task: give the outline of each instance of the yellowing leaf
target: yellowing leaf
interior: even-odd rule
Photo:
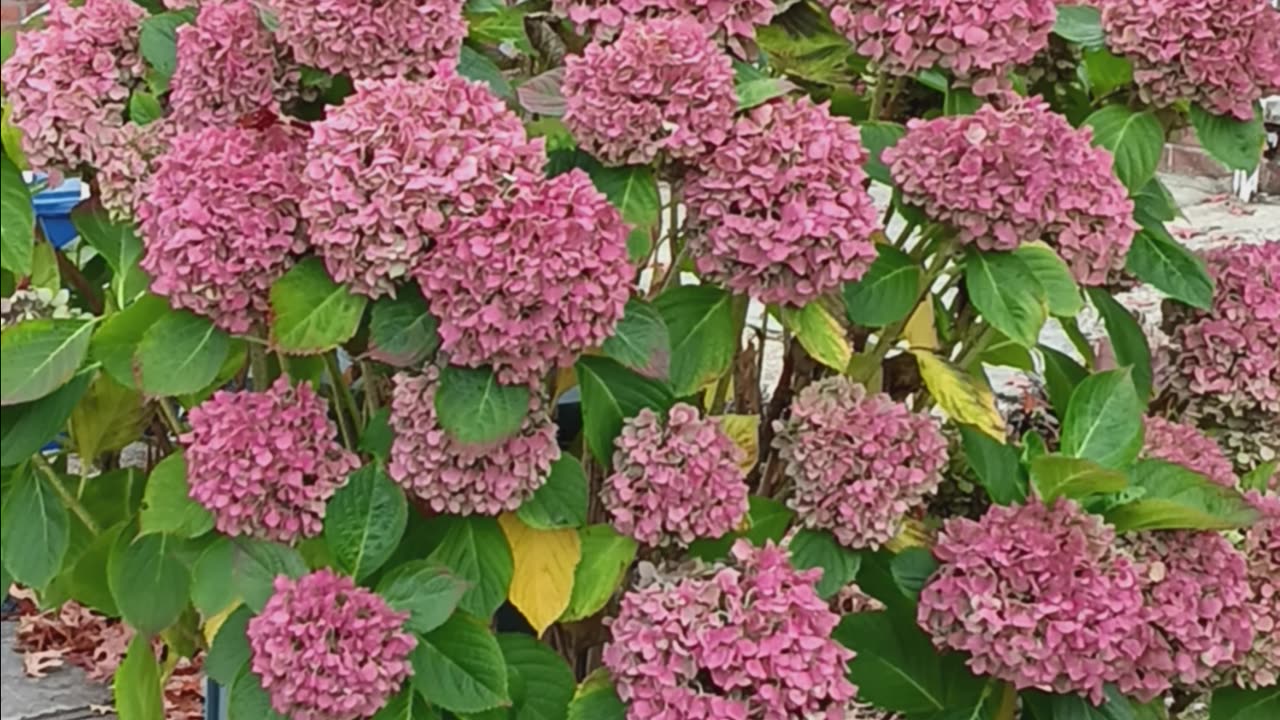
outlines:
[[[759,450],[758,443],[760,418],[756,415],[729,414],[716,417],[726,434],[740,447],[745,451],[745,456],[740,466],[744,474],[751,472],[758,460]]]
[[[903,332],[903,338],[907,341],[909,348],[916,349],[936,350],[941,346],[937,335],[935,317],[933,305],[926,296],[926,301],[919,304],[908,320]]]
[[[814,301],[800,309],[785,307],[780,308],[780,318],[784,326],[794,334],[809,355],[827,367],[843,372],[848,366],[852,356],[852,350],[843,328],[837,319],[819,302]]]
[[[1006,435],[1004,421],[996,407],[994,396],[988,387],[976,378],[931,352],[923,350],[913,350],[924,382],[937,404],[948,417],[958,423],[971,425],[982,432],[1003,443]]]
[[[215,615],[207,619],[202,626],[202,632],[207,645],[211,647],[213,642],[225,621],[239,608],[240,604],[238,601],[229,604],[226,608]]]
[[[555,389],[553,401],[558,401],[561,396],[573,388],[577,386],[577,381],[576,372],[573,366],[565,368],[561,368],[557,371],[555,379]]]
[[[499,516],[498,521],[511,549],[513,562],[513,574],[508,593],[508,599],[524,616],[539,636],[565,612],[572,596],[575,569],[581,558],[580,539],[575,529],[539,530],[529,527],[513,513],[505,513]]]
[[[899,533],[895,537],[885,544],[886,548],[892,552],[897,553],[910,548],[930,548],[934,543],[932,535],[922,522],[916,519],[906,519]]]

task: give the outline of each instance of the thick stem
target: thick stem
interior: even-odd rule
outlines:
[[[55,255],[59,271],[85,300],[87,306],[94,315],[101,315],[104,309],[103,300],[76,266],[65,255],[62,251],[55,250]]]
[[[69,492],[59,479],[56,473],[44,458],[39,455],[34,455],[33,460],[36,466],[42,473],[63,502],[81,521],[91,533],[96,536],[102,531],[92,516],[76,497]]]
[[[733,295],[732,300],[733,326],[736,334],[736,343],[738,348],[735,352],[735,358],[741,349],[747,311],[749,306],[749,297],[742,295]],[[734,374],[731,366],[730,370],[721,377],[717,385],[713,401],[709,409],[712,414],[722,412],[728,393],[729,384]]]
[[[358,410],[355,405],[354,399],[338,365],[336,351],[331,351],[325,355],[325,363],[333,385],[336,402],[335,414],[337,418],[344,445],[349,450],[355,452],[354,431],[361,426]],[[354,428],[350,423],[355,423]]]
[[[253,389],[258,392],[265,392],[270,385],[270,375],[265,346],[250,343],[247,348],[249,356],[251,369],[250,373]]]

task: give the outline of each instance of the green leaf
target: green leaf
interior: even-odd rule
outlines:
[[[665,320],[670,333],[671,345],[671,384],[674,394],[678,397],[689,396],[717,379],[729,369],[738,346],[733,313],[733,298],[727,291],[711,286],[701,285],[671,288],[656,298],[653,303]]]
[[[584,679],[577,689],[568,710],[567,720],[627,720],[627,707],[619,698],[611,678],[605,668],[599,668]]]
[[[237,677],[230,689],[228,720],[287,720],[272,709],[269,695],[262,687],[259,677],[246,666]]]
[[[1135,213],[1139,218],[1143,216],[1163,222],[1170,222],[1176,219],[1180,214],[1180,209],[1176,200],[1158,177],[1155,177],[1134,195]]]
[[[853,354],[852,348],[843,328],[838,320],[830,314],[820,301],[813,301],[799,309],[788,306],[779,307],[779,316],[783,325],[800,343],[808,355],[823,365],[839,372],[844,372],[849,365]]]
[[[150,396],[171,396],[198,392],[214,382],[230,350],[230,337],[208,320],[187,311],[175,311],[162,316],[145,331],[138,345],[135,360],[138,365],[141,389]]]
[[[515,94],[509,82],[498,66],[486,56],[468,45],[463,45],[460,51],[457,69],[459,75],[473,82],[487,84],[492,92],[502,98],[510,101],[515,99]]]
[[[519,431],[529,411],[530,396],[529,387],[522,385],[501,385],[491,368],[469,368],[446,366],[441,373],[434,399],[434,403],[440,425],[456,440],[465,444],[487,444],[512,436]]]
[[[425,300],[416,288],[401,288],[397,296],[379,298],[372,306],[369,327],[370,343],[369,356],[378,361],[397,367],[420,367],[424,360],[434,354],[440,342],[437,332],[437,320],[429,312]]]
[[[140,48],[143,57],[162,80],[165,86],[177,69],[176,48],[177,27],[195,20],[195,9],[185,9],[151,15],[143,20],[141,25]]]
[[[596,524],[579,529],[581,559],[575,569],[573,586],[569,606],[561,617],[563,622],[570,622],[590,617],[603,609],[622,583],[638,549],[636,541],[618,533],[608,524]]]
[[[738,111],[745,110],[758,106],[775,98],[783,96],[796,88],[795,84],[783,78],[772,77],[745,63],[734,61],[735,77],[735,89],[738,100]]]
[[[972,470],[994,503],[1005,505],[1019,504],[1026,500],[1028,480],[1019,458],[1018,452],[1011,446],[998,442],[986,434],[966,425],[960,425],[960,430],[964,452]]]
[[[70,541],[70,522],[67,511],[50,482],[24,467],[16,470],[7,488],[0,516],[0,550],[4,568],[17,582],[38,589],[47,585],[61,569]]]
[[[1214,292],[1214,284],[1203,261],[1176,241],[1162,225],[1144,226],[1135,237],[1126,258],[1126,269],[1139,279],[1172,297],[1194,307],[1206,310],[1211,309]]]
[[[175,554],[173,546],[180,541],[163,534],[142,535],[127,545],[119,543],[109,559],[108,578],[112,592],[124,621],[144,635],[154,635],[168,628],[177,621],[188,604],[191,576],[186,565]],[[226,582],[225,576],[218,581]]]
[[[1231,116],[1213,115],[1198,105],[1191,105],[1190,118],[1198,139],[1203,147],[1215,158],[1231,169],[1252,172],[1258,167],[1266,140],[1260,104],[1254,103],[1254,116],[1246,122]]]
[[[1040,331],[1047,318],[1045,291],[1028,265],[1014,254],[971,251],[966,255],[965,270],[965,283],[974,306],[990,324],[1010,339],[1026,347],[1035,347]]]
[[[90,354],[93,360],[102,363],[104,369],[111,378],[124,387],[136,389],[137,385],[135,374],[134,357],[141,341],[147,330],[161,318],[171,312],[166,299],[148,293],[123,310],[107,317],[93,335],[90,347]]]
[[[406,681],[400,691],[395,695],[373,716],[372,720],[439,720],[440,716],[425,700],[420,694],[414,692],[411,681]]]
[[[781,542],[796,514],[782,502],[769,498],[752,495],[748,499],[749,505],[747,519],[748,529],[744,532],[732,532],[715,539],[698,539],[689,546],[689,555],[708,561],[720,560],[727,556],[733,544],[740,538],[745,538],[754,545],[762,546],[768,541]]]
[[[510,7],[501,6],[481,12],[476,12],[469,9],[465,16],[468,26],[468,39],[482,45],[506,46],[527,55],[534,52],[525,31],[524,20],[530,9],[522,6]]]
[[[983,104],[983,100],[975,95],[970,89],[963,87],[953,87],[948,88],[945,95],[943,111],[945,115],[951,116],[970,115],[977,111]]]
[[[367,301],[366,297],[353,294],[344,286],[332,281],[318,258],[308,258],[299,263],[273,284],[270,293],[270,303],[272,311],[271,342],[276,349],[291,354],[316,354],[326,352],[349,340],[357,331]]]
[[[394,610],[411,613],[405,627],[415,633],[429,632],[440,626],[452,615],[468,588],[466,583],[440,564],[425,560],[413,560],[396,568],[386,575],[378,585],[378,592]]]
[[[601,465],[608,467],[612,458],[614,440],[621,431],[624,420],[635,416],[646,407],[662,413],[674,403],[674,397],[667,385],[636,374],[609,358],[582,356],[575,366],[581,392],[581,404],[583,420],[583,431],[588,447]]]
[[[232,687],[237,677],[250,660],[250,650],[246,633],[247,625],[253,614],[247,607],[241,606],[230,615],[221,625],[204,661],[204,672],[212,679],[225,687]]]
[[[141,90],[135,90],[130,96],[128,108],[130,120],[135,124],[143,126],[163,118],[164,110],[158,98],[154,94]]]
[[[1123,490],[1129,485],[1129,478],[1125,473],[1107,468],[1089,460],[1052,454],[1038,457],[1031,461],[1031,481],[1039,497],[1046,503],[1051,503],[1059,497],[1080,500],[1092,495],[1115,493]]]
[[[916,304],[919,297],[923,274],[919,265],[906,254],[890,245],[880,243],[877,247],[878,256],[864,276],[858,281],[845,284],[843,293],[847,315],[851,322],[866,327],[882,327],[906,318]]]
[[[433,520],[443,528],[443,539],[431,553],[428,559],[447,567],[469,585],[459,604],[460,608],[479,617],[490,617],[506,599],[513,572],[513,561],[507,541],[494,518],[473,516],[465,518],[445,516]]]
[[[1270,487],[1272,479],[1277,478],[1277,473],[1280,469],[1280,460],[1273,460],[1259,465],[1241,477],[1240,486],[1243,491],[1254,490],[1262,492]]]
[[[39,400],[8,407],[0,415],[0,466],[9,467],[24,461],[58,436],[94,377],[95,372],[87,371],[74,376],[71,381]]]
[[[119,293],[116,304],[123,307],[148,288],[150,279],[138,264],[143,255],[143,245],[132,223],[112,221],[101,206],[81,204],[71,211],[71,219],[80,237],[99,252],[112,270]]]
[[[789,547],[792,564],[798,569],[821,568],[823,573],[815,588],[821,598],[830,598],[854,580],[861,562],[861,555],[854,551],[841,545],[830,532],[807,529],[802,529],[790,540]]]
[[[1153,383],[1152,357],[1145,333],[1131,313],[1102,288],[1089,288],[1087,292],[1090,300],[1101,316],[1107,329],[1118,366],[1131,368],[1133,384],[1144,406],[1152,391]]]
[[[462,614],[456,614],[443,625],[419,637],[419,643],[412,656],[415,688],[431,703],[454,713],[472,713],[510,704],[504,658],[495,636],[480,621]]]
[[[527,525],[536,529],[579,528],[586,523],[589,497],[588,482],[579,460],[571,455],[564,454],[552,464],[550,474],[543,486],[536,491],[533,496],[518,508],[517,515]]]
[[[123,521],[108,528],[92,540],[71,569],[70,574],[61,576],[58,581],[66,580],[70,597],[80,603],[105,615],[119,617],[119,610],[111,593],[107,569],[110,556],[123,533],[132,530],[127,521]]]
[[[1135,390],[1131,372],[1127,369],[1094,374],[1082,381],[1073,392],[1063,424],[1061,442],[1062,453],[1067,456],[1091,460],[1107,468],[1123,468],[1135,460],[1141,449],[1144,435],[1143,423],[1144,407]]]
[[[919,595],[929,579],[936,570],[938,565],[931,552],[924,548],[915,547],[906,549],[894,555],[890,564],[890,568],[893,579],[903,593],[914,602],[918,602]]]
[[[1133,486],[1143,491],[1137,500],[1109,510],[1105,517],[1120,531],[1189,529],[1194,530],[1225,530],[1246,527],[1257,521],[1259,514],[1237,490],[1215,484],[1202,475],[1180,465],[1157,460],[1141,460],[1135,466],[1132,476]]]
[[[1236,687],[1223,687],[1214,690],[1211,698],[1209,720],[1273,720],[1280,715],[1280,684],[1251,690],[1247,690]]]
[[[526,635],[518,634],[500,634],[497,639],[509,673],[519,676],[524,693],[516,693],[516,684],[510,682],[513,705],[511,712],[512,720],[564,720],[576,689],[574,673],[560,655],[549,647]]]
[[[383,407],[375,412],[369,419],[358,442],[358,450],[375,456],[385,462],[389,458],[391,447],[394,441],[394,434],[389,425],[390,408]]]
[[[671,357],[671,339],[666,323],[661,314],[650,304],[633,297],[627,303],[624,315],[612,336],[605,340],[601,348],[605,355],[648,378],[665,381],[669,378]]]
[[[1154,177],[1165,142],[1163,127],[1151,111],[1135,112],[1122,105],[1111,105],[1100,109],[1085,119],[1084,124],[1094,129],[1094,145],[1103,147],[1112,153],[1114,160],[1113,168],[1116,175],[1131,192],[1135,192],[1144,186]]]
[[[125,656],[113,678],[113,695],[116,714],[122,720],[164,720],[164,699],[161,682],[161,670],[151,645],[150,638],[143,634],[136,634],[130,642]]]
[[[1098,98],[1105,97],[1117,89],[1130,85],[1134,78],[1134,70],[1132,62],[1124,57],[1118,56],[1105,49],[1085,50],[1084,57],[1084,65],[1093,97]]]
[[[386,562],[398,545],[407,525],[408,507],[404,494],[377,464],[369,464],[351,474],[346,484],[337,491],[327,505],[324,521],[324,536],[333,554],[338,566],[358,580],[362,580]]]
[[[1040,242],[1021,245],[1013,254],[1027,266],[1045,292],[1048,310],[1051,315],[1059,317],[1074,317],[1084,306],[1080,290],[1068,266],[1051,247]]]
[[[1100,10],[1095,7],[1083,5],[1059,5],[1053,33],[1066,40],[1088,49],[1099,49],[1105,46],[1105,34],[1102,28]]]
[[[71,379],[79,368],[87,353],[93,326],[92,321],[64,319],[42,319],[22,322],[5,329],[0,335],[0,365],[5,369],[0,378],[0,404],[7,405],[29,402],[47,396]]]
[[[588,163],[586,168],[595,186],[620,212],[625,222],[635,228],[647,228],[659,224],[661,205],[657,182],[651,168],[647,166],[606,167],[596,163]]]
[[[871,179],[886,185],[893,185],[889,169],[882,159],[883,150],[895,145],[906,134],[906,128],[901,124],[889,122],[871,121],[859,126],[862,145],[868,151],[868,159],[864,165],[864,170]],[[883,259],[885,248],[894,249],[886,244],[880,244],[878,248]]]
[[[31,273],[34,242],[34,216],[30,192],[19,170],[7,155],[0,155],[0,266],[18,276],[25,276]]]
[[[194,564],[191,598],[197,610],[206,616],[216,615],[240,599],[254,612],[260,612],[273,592],[272,584],[275,576],[284,575],[294,578],[300,577],[309,570],[298,550],[269,542],[240,537],[236,538],[220,538],[206,549]]]
[[[147,483],[140,520],[141,534],[166,533],[179,538],[193,538],[204,534],[213,528],[214,518],[210,511],[190,497],[190,490],[187,479],[187,467],[184,456],[180,450],[167,457],[154,467]]]
[[[779,22],[757,28],[756,41],[763,55],[768,58],[768,64],[775,72],[814,83],[830,86],[842,86],[852,82],[855,74],[853,49],[845,37],[835,32],[824,19],[819,23],[809,21],[808,25],[795,31]]]
[[[1044,361],[1044,375],[1048,397],[1056,415],[1061,418],[1066,416],[1071,396],[1078,384],[1089,375],[1089,371],[1066,354],[1046,346],[1039,346],[1039,350]]]

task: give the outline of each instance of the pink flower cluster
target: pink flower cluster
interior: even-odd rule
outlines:
[[[331,277],[372,298],[394,293],[395,284],[420,263],[433,240],[443,233],[452,215],[479,213],[515,176],[540,175],[544,160],[540,141],[528,141],[521,121],[483,85],[471,83],[441,67],[435,76],[418,82],[401,78],[363,81],[343,105],[328,109],[325,119],[313,124],[308,161],[303,178],[308,191],[301,207],[314,247],[323,258]]]
[[[337,429],[327,415],[327,403],[304,382],[294,389],[283,376],[264,392],[218,392],[189,412],[190,432],[182,436],[191,497],[214,514],[217,531],[230,536],[247,535],[288,544],[320,534],[327,501],[359,465],[359,459],[333,440]]]
[[[129,95],[142,81],[146,68],[139,51],[139,24],[147,13],[131,0],[88,0],[75,6],[68,0],[52,0],[42,29],[18,34],[14,54],[3,66],[2,75],[7,101],[12,104],[12,124],[22,131],[22,146],[33,169],[54,172],[76,172],[86,166],[96,166],[102,145],[124,124]]]
[[[291,49],[297,62],[336,74],[346,74],[354,78],[387,78],[414,73],[428,73],[455,65],[467,27],[462,14],[464,0],[267,0],[266,4],[277,20],[276,37]]]
[[[137,210],[146,253],[140,265],[152,276],[151,291],[167,297],[172,305],[207,317],[231,333],[244,333],[267,318],[269,286],[286,271],[291,254],[306,249],[300,237],[298,205],[304,193],[299,177],[304,163],[305,137],[292,127],[276,125],[264,130],[210,127],[176,136],[169,150],[155,162],[155,171]]]
[[[1214,483],[1231,488],[1237,487],[1237,480],[1233,466],[1217,443],[1193,426],[1150,415],[1145,421],[1144,457],[1178,464],[1203,475]]]
[[[845,665],[854,654],[830,638],[839,619],[813,589],[821,570],[798,571],[792,569],[785,551],[771,544],[759,549],[740,539],[732,548],[732,565],[652,577],[646,584],[625,594],[617,617],[609,622],[611,641],[604,647],[603,660],[616,682],[620,697],[629,704],[628,720],[792,720],[796,718],[843,720],[856,690],[845,677]]]
[[[1249,121],[1254,115],[1254,103],[1260,98],[1280,92],[1280,13],[1265,0],[1168,0],[1157,3],[1146,0],[1107,0],[1101,3],[1103,25],[1110,48],[1134,62],[1134,79],[1144,100],[1164,107],[1184,98],[1214,113]]]
[[[1248,608],[1255,634],[1254,645],[1235,671],[1236,682],[1242,687],[1255,688],[1274,686],[1280,679],[1280,495],[1262,494],[1254,491],[1248,497],[1262,514],[1263,518],[1246,532],[1243,551],[1247,559],[1248,579],[1251,591]]]
[[[552,0],[552,7],[558,13],[569,18],[580,31],[587,32],[598,39],[611,39],[627,23],[641,19],[658,17],[691,16],[708,30],[710,34],[741,54],[754,43],[755,27],[769,24],[777,10],[772,0]]]
[[[1040,98],[1016,101],[1007,110],[985,105],[973,115],[909,121],[906,137],[882,155],[906,201],[923,209],[930,217],[956,227],[958,242],[974,244],[984,250],[1009,251],[1024,243],[1043,239],[1053,246],[1081,283],[1101,286],[1120,272],[1137,227],[1132,219],[1133,205],[1127,191],[1111,171],[1112,159],[1105,149],[1092,147],[1090,129],[1075,129]]]
[[[794,488],[789,503],[806,527],[830,530],[841,544],[853,548],[876,548],[898,535],[905,515],[922,506],[926,498],[937,491],[948,456],[947,443],[936,420],[927,415],[914,413],[885,394],[869,395],[864,388],[840,376],[816,382],[803,389],[792,404],[790,419],[776,422],[778,433],[774,442]]]
[[[567,56],[562,90],[566,100],[565,123],[582,148],[608,165],[648,164],[660,154],[674,159],[693,160],[726,141],[737,106],[731,60],[710,41],[705,29],[689,17],[629,23],[614,43],[591,42],[582,55]]]
[[[168,150],[178,127],[163,118],[144,125],[128,122],[109,132],[107,141],[97,148],[95,159],[99,199],[113,219],[122,220],[134,217],[148,192],[148,180],[156,173],[160,159]]]
[[[865,175],[861,167],[867,157],[857,129],[846,118],[832,116],[826,107],[804,99],[774,101],[758,107],[736,121],[727,141],[691,170],[685,188],[691,249],[699,271],[739,293],[748,294],[762,302],[801,305],[862,276],[877,255],[871,236],[878,228],[878,213],[864,187]]]
[[[458,218],[416,274],[433,313],[439,320],[439,335],[452,363],[469,366],[491,365],[503,384],[537,384],[549,370],[572,365],[579,353],[608,339],[623,314],[635,272],[628,259],[626,243],[629,230],[619,214],[582,171],[576,169],[551,179],[529,178],[518,182],[510,194],[494,201],[484,214],[471,218]]]
[[[883,70],[896,76],[911,76],[936,66],[949,71],[959,79],[972,82],[976,94],[989,94],[1005,84],[1003,77],[1012,66],[1027,63],[1048,46],[1049,34],[1057,18],[1054,0],[834,0],[821,0],[830,7],[832,24],[855,45],[859,54],[869,58]]]
[[[515,510],[545,483],[552,464],[560,455],[554,425],[536,394],[531,401],[530,410],[520,429],[514,436],[486,445],[466,445],[451,438],[438,421],[434,403],[439,374],[438,368],[429,365],[420,376],[402,372],[395,376],[389,424],[395,433],[388,470],[392,479],[435,511],[461,515],[479,514],[492,515]]]
[[[295,580],[281,575],[274,580],[274,593],[260,613],[248,622],[247,633],[251,654],[251,670],[258,675],[275,711],[294,720],[354,720],[374,715],[412,673],[409,656],[418,641],[402,628],[409,613],[393,611],[377,593],[356,586],[351,578],[322,569]]]
[[[698,538],[717,538],[739,527],[748,509],[748,488],[740,465],[746,453],[726,434],[717,419],[700,417],[697,409],[681,402],[670,409],[666,422],[650,408],[627,420],[615,442],[614,473],[606,479],[602,499],[616,529],[646,545],[657,546],[673,543],[686,546]]]
[[[1114,551],[1115,532],[1071,501],[1060,498],[1051,506],[1035,501],[1023,506],[993,506],[977,521],[961,518],[947,519],[933,552],[942,564],[921,593],[917,619],[938,647],[970,653],[967,664],[976,674],[989,675],[1013,683],[1018,689],[1035,688],[1054,693],[1080,692],[1100,704],[1105,683],[1129,681],[1148,644],[1140,584],[1132,563]]]

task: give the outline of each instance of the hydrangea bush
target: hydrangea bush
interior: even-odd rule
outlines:
[[[163,678],[186,657],[229,694],[230,720],[851,720],[1180,720],[1208,708],[1211,720],[1280,718],[1280,234],[1196,255],[1166,227],[1179,210],[1154,171],[1166,137],[1188,128],[1229,168],[1251,171],[1261,159],[1260,97],[1280,91],[1280,14],[1265,0],[1103,0],[1057,5],[1047,0],[550,0],[53,0],[48,14],[4,40],[0,283],[3,423],[0,582],[20,584],[49,608],[73,601],[133,627],[135,639],[112,683],[122,720],[160,720]],[[988,372],[1002,365],[1044,381],[1046,404],[1035,423],[997,406]],[[31,195],[75,177],[84,183],[69,244],[34,220]],[[1152,342],[1115,297],[1142,283],[1163,294],[1161,338]],[[1080,342],[1072,354],[1039,344],[1050,322]],[[1098,315],[1110,354],[1078,322]]]

